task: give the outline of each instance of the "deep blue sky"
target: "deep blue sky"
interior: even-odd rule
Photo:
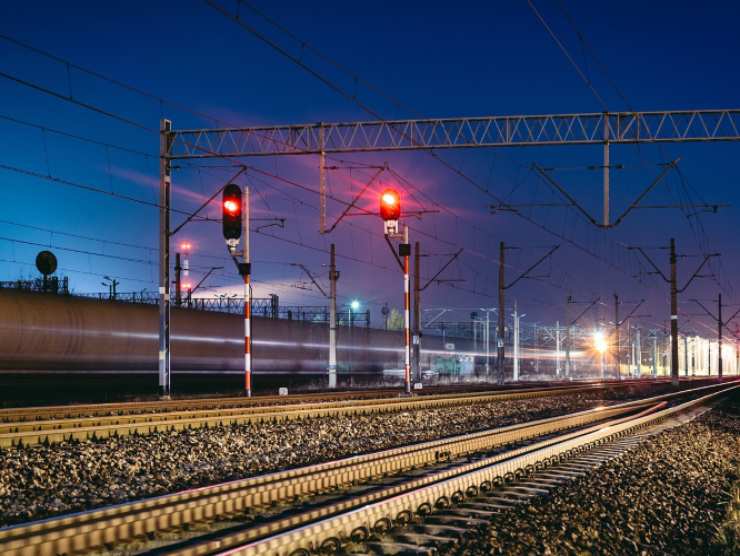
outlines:
[[[588,112],[603,109],[524,2],[267,2],[256,0],[255,5],[300,37],[404,105],[402,109],[360,87],[330,65],[305,51],[243,6],[247,20],[387,117]],[[366,114],[202,2],[10,2],[0,5],[0,32],[78,64],[234,125],[368,119]],[[646,323],[663,323],[667,315],[667,288],[652,275],[633,280],[640,267],[616,243],[664,244],[674,234],[682,252],[722,251],[722,261],[713,267],[733,303],[733,281],[740,268],[735,221],[740,201],[737,189],[739,144],[614,147],[611,160],[627,167],[613,175],[615,213],[658,173],[656,163],[680,156],[685,185],[674,173],[645,200],[652,204],[686,202],[684,186],[693,198],[734,205],[717,215],[702,215],[700,224],[679,211],[638,211],[620,228],[605,234],[588,227],[575,212],[559,209],[534,211],[532,217],[624,268],[622,273],[564,243],[552,261],[541,268],[547,280],[522,282],[509,292],[533,321],[562,320],[565,297],[610,299],[615,290],[628,299],[648,298]],[[739,107],[737,4],[730,3],[538,1],[537,6],[612,110],[634,110]],[[118,276],[125,291],[156,288],[157,209],[2,170],[0,237],[54,245],[61,265],[76,291],[101,291],[101,275]],[[423,153],[343,157],[367,163],[386,162],[424,193],[403,192],[406,203],[432,209],[434,201],[452,208],[455,214],[429,215],[411,225],[439,240],[417,234],[427,252],[446,253],[464,245],[466,254],[444,274],[465,290],[433,285],[423,294],[426,307],[478,307],[495,305],[497,243],[500,239],[523,248],[510,253],[510,277],[559,240],[511,215],[487,215],[491,200]],[[151,153],[148,158],[81,142],[0,119],[0,163],[153,201],[157,200],[157,136],[0,78],[0,114]],[[340,253],[367,263],[340,258],[340,294],[364,300],[376,312],[382,301],[401,306],[400,277],[382,240],[380,221],[358,217],[340,225],[331,237],[318,236],[317,196],[269,179],[247,176],[254,189],[257,216],[288,216],[286,230],[266,230],[288,240],[324,249],[334,240]],[[594,213],[600,209],[600,175],[584,167],[600,163],[600,148],[561,148],[444,152],[444,157],[512,204],[557,200],[529,169],[531,163],[566,168],[556,174]],[[212,125],[169,102],[160,103],[0,40],[0,70],[156,128],[163,114],[181,128]],[[288,303],[324,304],[319,294],[291,287],[305,279],[290,262],[301,262],[324,276],[325,254],[259,235],[252,242],[257,296],[275,292]],[[227,260],[217,224],[197,224],[181,233],[198,246],[191,265],[200,268],[223,264],[227,268],[209,283],[216,287],[239,283]],[[188,210],[227,179],[229,169],[201,171],[183,169],[176,171],[174,205]],[[36,247],[0,240],[1,280],[32,274]],[[254,165],[317,188],[316,159],[253,160]],[[349,201],[369,171],[331,171],[330,186],[336,195]],[[696,313],[687,298],[716,296],[718,283],[704,278],[686,293],[683,310]],[[4,222],[37,226],[62,232],[149,247],[129,247],[24,228]],[[130,261],[62,251],[61,247],[136,259]],[[431,276],[443,258],[424,259],[424,275]],[[700,259],[682,259],[684,276]],[[330,202],[330,214],[338,215],[343,206]],[[651,251],[665,264],[664,251]],[[386,174],[381,183],[397,185]],[[374,196],[362,203],[374,208]]]

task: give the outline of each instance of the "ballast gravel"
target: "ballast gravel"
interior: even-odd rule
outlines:
[[[662,433],[589,475],[499,516],[478,535],[474,535],[449,553],[461,555],[585,555],[598,554],[621,555],[688,555],[727,554],[726,550],[718,545],[716,532],[726,516],[733,481],[737,481],[740,468],[740,414],[736,411],[713,411],[686,425]]]
[[[103,440],[0,449],[0,525],[12,524],[176,491],[255,475],[261,473],[326,461],[357,454],[574,412],[603,404],[599,392],[567,396],[495,402],[438,409],[426,409],[362,416],[333,416],[300,421],[239,425],[109,438]]]

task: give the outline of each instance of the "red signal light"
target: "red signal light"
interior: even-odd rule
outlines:
[[[224,202],[224,209],[228,212],[232,214],[235,214],[239,212],[239,204],[234,200],[227,200],[225,201]]]
[[[234,245],[238,245],[238,241],[241,236],[242,228],[241,216],[242,208],[242,195],[241,188],[235,184],[229,184],[223,189],[222,210],[223,232],[224,237],[227,241],[234,241]]]
[[[393,189],[385,189],[381,195],[380,200],[380,214],[383,220],[387,221],[392,220],[399,220],[401,210],[400,205],[400,197],[398,192]]]

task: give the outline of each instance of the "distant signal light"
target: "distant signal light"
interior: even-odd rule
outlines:
[[[242,192],[240,187],[235,184],[229,184],[223,189],[222,210],[223,235],[231,252],[234,250],[238,244],[242,233]]]
[[[381,218],[385,221],[394,221],[399,219],[401,211],[400,195],[395,189],[385,189],[381,195],[380,200],[380,212]]]

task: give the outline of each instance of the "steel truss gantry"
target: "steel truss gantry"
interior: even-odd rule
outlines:
[[[296,155],[458,148],[566,145],[584,145],[711,141],[740,141],[740,109],[719,109],[715,110],[690,110],[502,116],[316,123],[238,128],[174,130],[170,133],[172,140],[166,154],[169,159],[180,159]]]

